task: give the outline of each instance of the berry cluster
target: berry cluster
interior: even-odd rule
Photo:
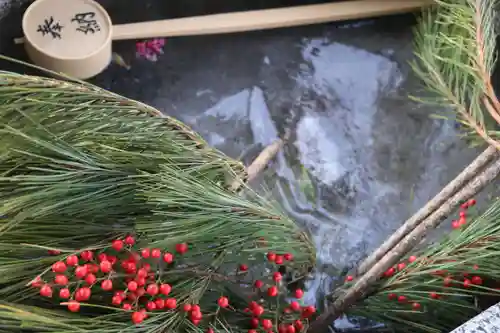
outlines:
[[[130,235],[122,239],[113,240],[110,248],[104,250],[99,253],[89,250],[67,256],[64,261],[58,261],[53,264],[50,271],[41,276],[37,276],[31,283],[32,287],[38,288],[41,296],[52,298],[56,292],[58,297],[67,307],[71,312],[78,312],[82,303],[90,300],[93,294],[104,292],[109,294],[111,304],[124,310],[132,312],[131,316],[133,323],[138,324],[147,318],[147,312],[158,310],[173,310],[177,308],[177,299],[169,296],[173,288],[167,283],[163,283],[157,269],[161,265],[172,266],[175,258],[173,253],[156,249],[143,248],[139,253],[134,252],[135,238]],[[188,246],[185,242],[175,245],[175,250],[178,255],[182,255],[188,251]],[[48,253],[55,256],[61,253],[53,250]]]
[[[459,213],[459,219],[457,220],[453,220],[451,224],[453,229],[459,229],[466,225],[467,221],[467,210],[472,207],[476,204],[476,200],[475,199],[471,199],[461,205],[461,209]]]
[[[277,254],[269,251],[266,255],[266,259],[273,267],[275,271],[260,279],[252,280],[248,287],[253,293],[246,306],[241,306],[241,302],[232,303],[228,296],[220,295],[215,305],[202,309],[199,304],[193,304],[181,296],[173,297],[178,294],[165,278],[165,271],[180,267],[178,258],[188,251],[188,245],[184,243],[176,244],[175,251],[148,248],[136,249],[136,239],[130,235],[122,239],[113,240],[109,248],[97,251],[86,250],[76,254],[72,254],[53,264],[50,271],[34,279],[31,285],[39,290],[40,295],[49,298],[55,297],[72,312],[78,312],[82,303],[87,302],[95,295],[95,301],[107,300],[108,304],[130,312],[132,322],[137,325],[141,323],[150,315],[159,311],[168,311],[181,314],[195,325],[199,325],[203,321],[212,322],[216,315],[226,312],[230,318],[236,315],[248,317],[248,333],[256,333],[257,328],[261,328],[270,333],[275,329],[280,333],[294,333],[303,331],[307,320],[313,316],[316,311],[315,306],[303,306],[299,303],[304,294],[302,289],[296,288],[290,295],[279,268],[286,268],[286,263],[293,261],[293,254]],[[249,267],[245,264],[238,264],[238,275],[248,273]],[[276,300],[289,296],[296,298],[288,303]],[[58,251],[51,250],[50,255],[60,255]]]
[[[436,300],[444,298],[444,294],[453,292],[446,292],[445,288],[450,287],[457,288],[461,287],[467,289],[475,286],[479,286],[483,284],[483,278],[478,274],[479,266],[473,264],[472,270],[456,268],[454,270],[459,270],[460,273],[443,270],[439,270],[433,271],[430,275],[434,278],[438,277],[442,279],[442,287],[436,287],[436,289],[444,289],[441,294],[437,291],[429,291],[427,297]],[[405,260],[386,270],[382,275],[382,279],[391,278],[400,271],[403,275],[414,268],[409,265],[414,263],[421,264],[424,268],[437,263],[430,258],[418,258],[413,255]],[[467,224],[467,210],[476,204],[476,200],[470,199],[460,206],[459,218],[452,222],[453,229],[459,229]],[[405,295],[398,295],[395,293],[388,293],[388,300],[394,300],[402,304],[410,305],[413,310],[418,312],[422,307],[420,301],[411,300]],[[353,281],[354,277],[350,275],[345,278],[346,283]],[[442,262],[453,262],[453,260],[447,259]]]

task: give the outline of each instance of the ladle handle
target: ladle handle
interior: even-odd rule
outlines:
[[[199,16],[137,23],[116,25],[113,26],[113,40],[138,39],[161,37],[183,36],[228,33],[287,27],[361,18],[408,12],[432,3],[432,0],[356,0],[341,2],[273,9],[240,12]]]

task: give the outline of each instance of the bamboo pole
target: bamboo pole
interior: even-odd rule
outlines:
[[[328,307],[323,314],[318,317],[309,327],[309,332],[320,333],[328,331],[328,327],[349,307],[354,304],[357,300],[364,298],[369,287],[379,279],[385,271],[395,264],[424,238],[429,230],[436,228],[443,220],[445,220],[460,203],[477,194],[500,175],[500,157],[490,165],[458,192],[449,199],[438,209],[406,236],[393,248],[361,277],[355,281],[354,285],[336,299],[333,304]]]
[[[494,146],[490,146],[485,150],[468,166],[453,180],[447,185],[433,198],[429,202],[410,218],[396,231],[376,250],[367,258],[365,259],[357,269],[356,274],[360,276],[366,272],[374,265],[389,251],[395,246],[409,233],[450,198],[455,193],[458,191],[481,170],[499,154]]]

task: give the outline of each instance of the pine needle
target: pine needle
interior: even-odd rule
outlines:
[[[268,251],[293,254],[294,259],[291,265],[298,277],[305,277],[315,263],[315,251],[310,237],[282,212],[277,205],[246,188],[244,197],[229,189],[236,179],[246,179],[246,173],[242,164],[209,147],[205,141],[183,124],[169,117],[164,117],[155,109],[85,83],[73,83],[0,71],[0,197],[0,299],[7,303],[0,304],[0,329],[12,332],[21,331],[23,327],[35,332],[163,332],[180,328],[196,331],[181,312],[160,312],[151,316],[140,326],[131,325],[129,313],[97,301],[82,305],[82,312],[76,316],[49,309],[60,306],[37,295],[37,290],[27,287],[36,277],[47,272],[55,261],[63,260],[68,256],[90,248],[98,253],[114,239],[129,234],[135,234],[140,247],[155,247],[171,251],[179,243],[189,243],[189,250],[182,258],[183,267],[162,272],[173,288],[172,296],[180,302],[200,303],[209,314],[217,310],[216,300],[224,291],[236,304],[248,302],[246,296],[253,288],[249,281],[233,274],[240,263],[247,263],[257,273],[267,270],[265,256]],[[232,317],[218,317],[218,331],[237,331],[245,314],[236,312]],[[107,296],[96,291],[97,300],[102,300]],[[48,251],[57,251],[58,255],[49,255]],[[276,309],[268,309],[273,316]]]
[[[415,52],[417,59],[412,65],[414,71],[434,96],[427,98],[420,98],[420,100],[451,107],[456,111],[460,122],[471,129],[471,135],[479,137],[500,149],[500,142],[496,131],[500,123],[500,104],[497,99],[491,83],[491,75],[495,65],[496,55],[495,48],[496,36],[495,25],[496,19],[495,0],[474,0],[444,1],[438,0],[435,7],[425,10],[415,33]]]

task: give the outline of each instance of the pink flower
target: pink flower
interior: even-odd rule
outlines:
[[[153,39],[148,41],[138,42],[136,44],[136,53],[138,57],[142,57],[148,60],[152,61],[156,61],[159,55],[163,54],[163,47],[165,44],[165,39],[161,38],[162,39]]]

